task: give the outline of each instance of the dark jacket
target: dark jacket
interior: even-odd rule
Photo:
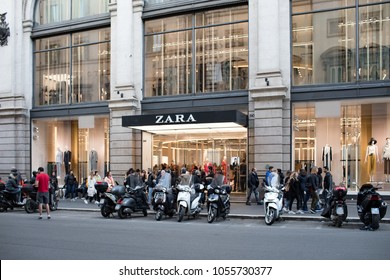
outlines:
[[[319,187],[319,180],[317,174],[315,174],[311,173],[308,177],[307,184],[306,183],[308,190],[311,190],[316,191]]]
[[[8,180],[5,185],[5,188],[6,190],[11,192],[16,191],[20,188],[19,187],[15,178],[11,176],[9,176]]]
[[[259,181],[258,176],[256,172],[251,172],[250,178],[249,178],[248,182],[249,188],[254,189],[258,187],[259,185]]]
[[[323,185],[324,183],[324,189],[328,190],[332,189],[333,182],[332,181],[332,176],[330,172],[329,171],[325,173],[324,180]]]

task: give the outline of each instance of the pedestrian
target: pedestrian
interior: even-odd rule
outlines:
[[[316,212],[316,208],[319,198],[318,200],[318,195],[317,191],[319,187],[319,180],[317,175],[318,169],[317,167],[313,167],[309,176],[308,177],[307,183],[306,185],[311,197],[311,208],[309,212],[313,214],[317,213]]]
[[[110,192],[111,190],[116,184],[112,176],[111,171],[107,171],[104,180],[108,185],[107,192]]]
[[[42,219],[42,204],[45,204],[47,215],[47,219],[51,219],[50,213],[49,200],[49,186],[50,178],[45,172],[44,174],[44,170],[43,166],[38,168],[38,173],[36,177],[36,182],[35,184],[38,189],[37,192],[37,199],[39,204],[38,208],[39,212],[39,219]]]
[[[266,170],[265,178],[265,182],[269,187],[270,185],[269,176],[271,175],[273,168],[273,166],[269,166],[267,172]]]
[[[290,199],[290,188],[288,184],[289,179],[290,181],[290,176],[292,173],[291,169],[286,171],[286,176],[284,176],[280,169],[276,169],[278,170],[279,177],[280,176],[282,175],[283,181],[281,178],[280,180],[281,182],[279,183],[283,184],[284,188],[283,195],[283,210],[286,212],[288,212],[289,203]]]
[[[325,203],[326,204],[328,200],[328,193],[332,191],[333,185],[332,175],[329,170],[329,168],[330,167],[326,166],[324,168],[325,177],[324,175],[323,186],[324,190],[323,191],[323,195],[322,193]]]
[[[53,187],[55,192],[56,191],[58,190],[58,180],[56,174],[56,173],[57,172],[53,171],[50,177],[50,183]]]
[[[259,185],[259,181],[256,168],[252,168],[250,176],[248,182],[248,193],[246,203],[246,205],[251,205],[251,197],[252,193],[254,194],[256,201],[257,205],[261,205],[262,204],[260,200],[259,199],[259,194],[257,190],[257,189]]]
[[[303,211],[308,211],[307,202],[309,197],[308,194],[309,194],[307,188],[306,189],[307,177],[308,177],[307,174],[306,170],[302,168],[302,170],[301,168],[298,175],[298,179],[300,183],[300,194],[303,203],[302,208]]]
[[[84,201],[85,204],[92,203],[92,202],[95,197],[95,204],[98,204],[97,192],[94,185],[95,185],[96,181],[95,180],[94,173],[95,172],[91,171],[87,179],[87,197]]]
[[[322,210],[324,204],[324,200],[321,201],[320,196],[320,194],[322,198],[323,185],[323,181],[322,174],[323,172],[321,167],[318,167],[317,175],[318,179],[318,189],[316,190],[318,198],[317,207],[316,205],[316,210]]]
[[[287,182],[286,187],[288,187],[289,198],[288,209],[289,210],[288,214],[304,214],[303,210],[302,209],[302,199],[301,192],[300,187],[301,189],[301,184],[298,178],[299,175],[298,172],[292,172]],[[293,213],[292,209],[293,203],[296,198],[297,202],[297,211]]]
[[[66,187],[64,199],[65,199],[69,196],[71,199],[71,201],[75,201],[75,186],[77,183],[76,178],[74,175],[73,170],[71,170],[68,172],[70,173],[65,176],[64,181]]]
[[[147,182],[148,190],[148,203],[151,204],[152,202],[153,196],[153,190],[155,186],[156,179],[156,175],[155,172],[152,171],[152,169],[149,169],[148,172]]]

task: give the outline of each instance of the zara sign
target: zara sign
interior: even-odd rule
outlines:
[[[184,123],[195,123],[197,122],[193,115],[191,114],[186,114],[188,115],[182,114],[176,114],[174,115],[158,115],[157,114],[155,123],[158,124],[165,124]]]

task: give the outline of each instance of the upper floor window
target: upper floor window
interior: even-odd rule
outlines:
[[[35,63],[34,80],[34,106],[65,104],[96,102],[110,99],[110,28],[103,28],[101,29],[91,30],[62,35],[48,37],[35,40],[34,63]]]
[[[243,6],[234,7],[205,11],[197,13],[149,20],[145,22],[145,79],[144,96],[147,97],[228,91],[241,90],[247,89],[248,83],[248,6]]]
[[[36,17],[35,15],[36,24],[41,25],[66,21],[91,16],[102,14],[108,12],[108,6],[109,0],[38,0],[36,11]]]
[[[370,81],[389,80],[390,60],[390,4],[377,0],[356,0],[335,1],[313,0],[292,0],[292,66],[293,86],[317,84],[352,83],[362,81]]]

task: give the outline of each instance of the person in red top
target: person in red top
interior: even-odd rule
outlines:
[[[42,219],[42,204],[45,204],[46,208],[47,215],[47,219],[51,218],[50,214],[49,199],[49,186],[50,178],[48,174],[44,173],[44,169],[43,167],[39,167],[38,169],[38,173],[36,177],[36,181],[35,184],[38,188],[37,193],[37,197],[39,205],[39,219]]]

